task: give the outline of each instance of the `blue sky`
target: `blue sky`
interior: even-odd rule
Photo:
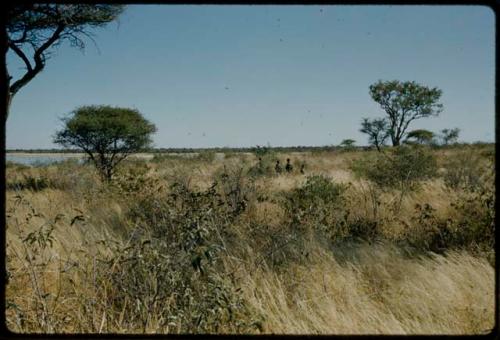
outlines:
[[[134,5],[127,8],[118,21],[94,32],[98,49],[89,41],[84,53],[67,45],[60,46],[48,62],[45,70],[15,96],[7,124],[7,148],[53,148],[52,135],[62,126],[59,119],[81,105],[99,104],[136,108],[159,128],[153,140],[156,147],[239,147],[269,144],[273,146],[308,145],[337,145],[345,138],[354,138],[360,146],[367,143],[367,137],[358,131],[362,117],[383,117],[384,113],[368,94],[369,85],[379,80],[412,80],[442,90],[444,110],[439,117],[417,120],[410,129],[423,128],[436,132],[449,127],[461,128],[461,141],[494,141],[495,16],[490,8],[477,6],[296,6]],[[9,53],[8,66],[15,79],[22,71],[20,62]]]

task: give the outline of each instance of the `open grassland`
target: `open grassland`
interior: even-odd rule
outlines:
[[[393,157],[390,149],[382,155],[374,151],[325,152],[277,154],[270,151],[262,155],[230,153],[223,155],[206,152],[189,158],[172,155],[156,156],[150,160],[135,159],[124,163],[111,183],[102,183],[92,166],[70,161],[54,165],[34,167],[9,164],[6,170],[7,266],[7,325],[13,332],[174,333],[387,334],[481,334],[493,329],[495,301],[494,290],[494,147],[490,145],[431,150],[423,147]],[[277,158],[284,166],[286,158],[291,158],[294,172],[277,175],[273,169]]]

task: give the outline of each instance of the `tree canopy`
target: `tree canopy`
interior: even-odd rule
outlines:
[[[408,133],[405,140],[405,143],[410,144],[415,144],[413,143],[422,144],[430,144],[433,142],[435,135],[434,133],[428,130],[422,129],[416,129],[418,130],[413,130]]]
[[[441,90],[435,87],[431,88],[419,84],[413,81],[402,82],[397,80],[389,81],[380,81],[371,85],[369,89],[370,94],[373,100],[378,103],[387,114],[388,126],[387,131],[391,139],[393,146],[399,146],[411,122],[417,119],[439,115],[443,108],[442,104],[438,102],[442,94]]]
[[[103,177],[110,180],[117,164],[127,157],[131,153],[136,152],[147,147],[151,144],[151,134],[156,131],[156,127],[144,118],[139,111],[133,109],[104,106],[84,106],[76,109],[67,117],[62,119],[65,127],[54,135],[54,142],[65,147],[75,147],[84,151],[100,171]]]
[[[356,142],[354,139],[345,139],[341,141],[340,146],[344,147],[345,148],[352,148]]]
[[[19,79],[13,80],[7,69],[7,64],[4,64],[6,96],[6,112],[5,121],[7,118],[11,100],[20,89],[26,85],[38,74],[44,69],[46,62],[50,57],[51,49],[67,41],[73,46],[81,49],[85,47],[84,37],[92,40],[92,28],[103,26],[117,18],[123,10],[123,6],[117,5],[61,4],[45,4],[41,3],[25,4],[21,3],[17,5],[9,4],[6,9],[7,20],[4,33],[7,41],[4,49],[5,57],[10,50],[22,61],[25,67],[25,72]]]

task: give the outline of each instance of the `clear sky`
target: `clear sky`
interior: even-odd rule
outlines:
[[[81,105],[100,104],[136,108],[158,127],[154,140],[154,147],[239,147],[269,144],[273,146],[310,145],[337,145],[345,138],[354,138],[359,145],[367,145],[367,137],[358,131],[362,117],[382,117],[384,113],[368,94],[369,85],[379,80],[413,80],[425,85],[442,89],[444,110],[439,117],[417,120],[410,128],[423,128],[436,132],[444,128],[457,127],[461,129],[460,141],[494,141],[495,16],[491,8],[476,6],[299,6],[134,5],[127,8],[118,22],[94,31],[98,49],[89,41],[84,53],[63,44],[47,63],[45,70],[15,96],[7,124],[7,148],[53,148],[52,136],[61,126],[59,118]],[[22,70],[19,62],[9,54],[8,66],[15,79]]]

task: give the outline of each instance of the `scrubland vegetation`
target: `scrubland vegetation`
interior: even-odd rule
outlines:
[[[430,148],[426,146],[405,146],[375,151],[277,153],[271,149],[260,149],[254,153],[217,154],[206,152],[191,158],[155,155],[152,161],[132,160],[123,161],[112,182],[102,181],[93,166],[69,161],[49,166],[29,167],[9,163],[6,170],[7,266],[6,308],[7,326],[13,332],[171,333],[392,334],[478,334],[488,332],[494,327],[494,234],[495,230],[494,145]],[[277,158],[284,164],[287,157],[293,162],[293,172],[276,175],[274,167]]]

